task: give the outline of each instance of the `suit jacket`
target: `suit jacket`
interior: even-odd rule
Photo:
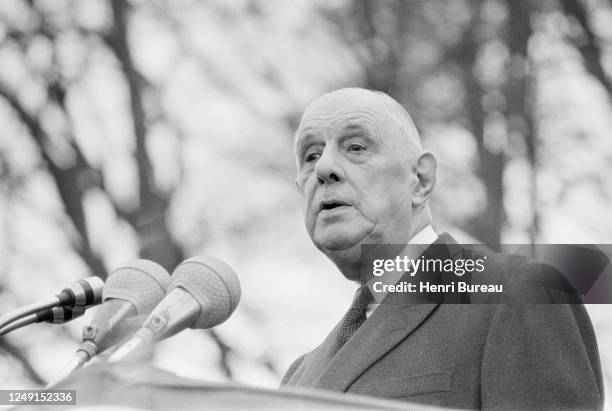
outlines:
[[[479,409],[601,409],[603,405],[603,385],[596,340],[587,312],[582,304],[419,304],[391,301],[399,295],[390,293],[341,349],[336,353],[334,347],[339,323],[315,350],[298,358],[290,367],[282,380],[281,385],[317,388],[454,408]],[[510,289],[518,279],[524,279],[541,270],[541,263],[519,256],[489,253],[487,257],[487,275],[494,275]],[[434,244],[446,243],[460,247],[448,234],[442,234]]]

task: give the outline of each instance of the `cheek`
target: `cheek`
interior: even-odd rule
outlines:
[[[300,191],[302,199],[302,209],[305,223],[308,228],[313,225],[315,219],[312,210],[312,204],[314,196],[315,191],[312,184],[308,184],[308,180],[300,186]]]
[[[393,213],[405,208],[406,199],[410,199],[410,174],[406,171],[405,166],[398,164],[386,164],[377,170],[367,174],[363,186],[362,195],[364,199],[365,208],[378,213],[383,217],[388,213]]]
[[[310,231],[314,225],[315,221],[315,215],[311,212],[310,208],[309,203],[305,203],[307,204],[304,204],[304,221],[307,229]]]

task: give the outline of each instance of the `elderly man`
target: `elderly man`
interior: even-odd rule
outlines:
[[[432,218],[428,204],[436,179],[436,161],[433,155],[423,151],[417,131],[408,113],[394,100],[383,93],[353,88],[328,93],[317,99],[306,109],[296,134],[297,186],[302,196],[306,228],[314,244],[333,261],[346,278],[361,284],[350,309],[319,347],[297,359],[290,367],[282,381],[282,385],[318,388],[455,408],[478,409],[596,409],[602,407],[603,393],[601,373],[595,337],[587,314],[582,305],[468,304],[462,305],[438,303],[419,304],[398,299],[398,293],[383,293],[376,302],[371,295],[372,272],[364,265],[363,245],[422,244],[429,250],[436,244],[460,246],[447,234],[437,235],[431,225]],[[537,268],[537,263],[524,257],[490,254],[487,261],[488,271],[507,284],[514,278],[524,278]],[[399,282],[402,274],[391,278],[391,283]]]

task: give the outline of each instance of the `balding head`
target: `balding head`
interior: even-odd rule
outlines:
[[[295,136],[295,145],[298,173],[296,182],[304,200],[305,223],[312,240],[340,269],[347,278],[357,279],[358,273],[354,266],[359,257],[361,244],[406,244],[413,235],[429,223],[431,219],[426,203],[435,183],[435,160],[431,154],[423,152],[417,131],[408,113],[394,100],[386,94],[357,88],[347,88],[325,94],[312,102],[305,111]]]
[[[320,112],[324,115],[331,117],[341,113],[348,103],[353,104],[360,104],[372,108],[379,116],[378,121],[385,124],[398,144],[410,158],[417,158],[423,151],[419,134],[411,117],[404,107],[386,93],[360,88],[344,88],[324,94],[312,101],[305,111],[295,136],[295,141],[305,126],[304,121]]]

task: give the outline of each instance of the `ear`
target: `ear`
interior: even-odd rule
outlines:
[[[413,206],[417,207],[423,205],[429,198],[434,188],[436,180],[436,170],[437,162],[433,154],[426,152],[421,154],[417,160],[415,166],[415,172],[418,179],[417,184],[414,190],[412,198]]]

